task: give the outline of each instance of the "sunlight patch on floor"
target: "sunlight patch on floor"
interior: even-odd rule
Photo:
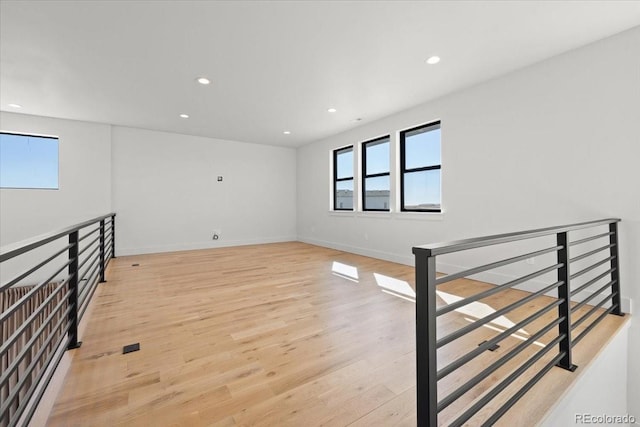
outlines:
[[[455,310],[457,312],[470,317],[465,317],[466,320],[472,323],[480,319],[493,314],[497,311],[487,304],[474,301]],[[483,326],[484,327],[499,332],[503,332],[516,324],[504,316],[500,316]],[[452,304],[465,298],[459,296],[436,290],[436,294],[443,299],[446,304]],[[523,329],[519,329],[518,332],[511,335],[514,338],[524,341],[528,340],[529,333]],[[545,345],[537,341],[533,344],[543,347]]]
[[[332,273],[337,276],[358,283],[359,281],[358,268],[353,266],[334,261],[332,265]]]

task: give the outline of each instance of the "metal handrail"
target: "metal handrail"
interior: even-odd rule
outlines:
[[[16,256],[20,255],[38,247],[72,233],[107,218],[115,217],[117,213],[113,212],[108,214],[97,217],[59,230],[47,233],[2,247],[0,250],[0,262],[3,262]]]
[[[425,250],[426,256],[434,256],[471,249],[539,237],[587,228],[614,223],[621,222],[620,218],[608,218],[610,219],[597,220],[567,225],[550,227],[525,231],[500,234],[468,239],[436,243],[414,247]]]
[[[549,351],[551,360],[535,373],[522,387],[505,397],[507,401],[485,419],[482,425],[491,425],[507,411],[555,365],[573,372],[577,368],[572,363],[572,348],[609,314],[622,315],[619,275],[618,217],[566,225],[418,246],[414,247],[416,279],[416,313],[417,421],[419,426],[438,426],[438,414],[478,385],[491,373],[496,371],[541,337],[556,328],[555,337],[533,356],[528,355],[519,367],[465,406],[465,411],[451,422],[453,426],[462,425],[495,398],[512,383],[535,365]],[[436,304],[438,287],[456,280],[526,260],[532,256],[554,254],[557,258],[550,266],[516,277],[508,281],[441,305]],[[436,271],[436,257],[440,255],[554,235],[556,245],[533,251],[521,249],[513,256],[439,277]],[[438,367],[438,350],[502,316],[513,313],[535,299],[557,291],[557,297],[549,304],[508,328],[463,352],[444,367]],[[449,330],[454,324],[449,322],[444,337],[438,337],[437,319],[467,305],[539,278],[543,278],[541,288],[493,310],[469,324]],[[496,358],[494,362],[464,383],[455,378],[456,389],[444,395],[438,393],[438,382],[462,367],[487,350],[493,350],[503,341],[524,326],[531,324],[547,315],[547,325],[536,332],[530,331],[522,343]],[[570,241],[568,232],[608,225],[609,231]],[[583,253],[570,257],[570,249],[582,244],[608,238],[608,244],[598,244],[596,249],[586,248]],[[554,283],[550,284],[545,276],[556,271]],[[594,271],[579,282],[572,290],[572,281]],[[578,319],[573,321],[572,316],[582,310],[587,312]],[[605,265],[610,267],[604,272],[594,270]],[[579,261],[579,270],[573,273],[574,264]],[[460,344],[456,344],[455,353],[461,352]],[[588,321],[581,331],[575,328]],[[604,260],[592,255],[605,254]],[[587,297],[582,296],[583,291],[588,291]]]
[[[0,347],[0,356],[9,354],[8,369],[0,375],[0,387],[7,396],[0,404],[0,425],[16,427],[25,413],[23,421],[29,422],[64,352],[79,347],[78,326],[96,290],[98,283],[105,282],[105,270],[111,258],[115,258],[115,213],[110,213],[65,228],[28,239],[0,248],[0,263],[5,266],[4,262],[22,255],[30,256],[28,267],[4,284],[0,284],[0,292],[9,292],[14,288],[27,286],[26,290],[15,295],[18,299],[0,313],[0,328],[10,325]],[[31,252],[51,242],[57,243],[52,249],[53,255],[44,255],[39,251]],[[45,271],[38,273],[47,279],[42,280],[33,274],[45,267]],[[15,317],[18,310],[28,310],[23,317]],[[44,294],[42,300],[35,306],[36,296]],[[22,368],[25,360],[29,361],[26,368]],[[35,284],[25,282],[30,278]],[[16,381],[8,381],[15,377]],[[97,234],[95,238],[88,238]]]

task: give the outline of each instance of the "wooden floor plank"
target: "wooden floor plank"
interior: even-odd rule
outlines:
[[[287,243],[113,258],[106,273],[108,282],[100,285],[95,297],[95,306],[80,349],[74,350],[72,366],[49,419],[48,426],[231,426],[235,425],[290,426],[370,426],[415,425],[415,305],[411,299],[382,291],[379,280],[395,280],[412,290],[414,277],[414,268],[302,243]],[[483,352],[466,367],[441,381],[442,390],[454,390],[549,321],[544,317],[518,333],[523,336],[506,338],[496,352]],[[441,414],[441,420],[451,420],[540,347],[533,345]],[[483,327],[437,351],[441,368],[498,333],[493,329]],[[441,291],[461,296],[468,296],[493,286],[466,279],[443,285]],[[437,331],[441,337],[475,320],[455,311],[440,320]],[[550,297],[540,297],[509,314],[507,321],[518,322],[550,302]],[[481,301],[496,309],[529,295],[525,291],[511,290]],[[534,391],[530,395],[539,397],[539,404],[529,401],[526,407],[533,417],[551,405],[548,395]],[[331,271],[335,261],[358,269],[357,279],[347,278]],[[608,319],[591,335],[602,340],[620,325]],[[140,342],[140,351],[122,355],[122,345]],[[596,353],[591,350],[573,356],[582,363]],[[558,374],[565,385],[572,378],[554,368],[548,378]],[[600,344],[587,337],[579,346],[592,349]],[[541,346],[553,339],[555,329],[538,340]],[[480,424],[481,420],[473,420],[468,425]]]

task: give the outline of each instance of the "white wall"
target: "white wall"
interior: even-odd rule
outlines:
[[[15,242],[111,212],[111,127],[107,125],[10,113],[0,111],[0,130],[32,134],[45,134],[59,137],[59,190],[13,189],[0,189],[0,247]]]
[[[0,112],[0,130],[19,133],[51,135],[59,137],[59,190],[23,189],[0,189],[0,247],[75,224],[111,212],[111,126],[107,125],[2,112]],[[66,239],[59,239],[33,251],[10,260],[3,264],[0,270],[0,282],[4,284],[34,265],[34,260],[40,261],[56,252],[66,244]],[[24,279],[21,283],[34,284],[51,277],[62,263],[61,257]]]
[[[637,407],[637,405],[631,405],[631,401],[627,402],[627,392],[624,382],[618,379],[627,377],[628,342],[629,328],[625,324],[587,367],[583,366],[575,373],[579,377],[556,403],[538,425],[542,427],[573,426],[591,424],[613,426],[628,425],[631,423],[605,422],[594,423],[584,422],[588,416],[597,417],[604,415],[624,417]],[[640,421],[640,417],[635,414],[636,421]],[[621,419],[633,421],[631,417]],[[597,392],[606,390],[606,393]]]
[[[640,27],[496,79],[298,149],[298,235],[300,240],[412,264],[411,248],[415,245],[611,217],[621,217],[621,279],[624,296],[640,300],[640,140],[640,54]],[[391,132],[394,140],[397,131],[437,119],[442,119],[443,215],[329,213],[330,187],[330,150]],[[629,348],[629,402],[640,402],[640,323],[637,318],[632,321]],[[462,265],[470,260],[458,256],[456,263]]]
[[[113,208],[117,212],[116,231],[116,251],[118,255],[156,252],[292,240],[296,240],[296,153],[293,149],[113,126]],[[212,240],[213,230],[221,230],[221,238],[216,241]],[[217,176],[223,176],[223,182],[217,182]]]

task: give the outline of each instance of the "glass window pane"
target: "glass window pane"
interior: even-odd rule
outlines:
[[[335,209],[353,209],[353,180],[349,180],[347,181],[342,181],[336,182],[336,186]]]
[[[349,148],[348,150],[341,150],[337,152],[336,167],[337,174],[337,178],[342,178],[353,177],[353,149]]]
[[[381,176],[379,177],[369,178],[365,179],[365,192],[364,209],[380,209],[389,210],[390,182],[390,176]]]
[[[427,131],[419,130],[405,133],[405,169],[410,169],[429,166],[441,165],[440,135],[440,128]]]
[[[0,133],[0,187],[5,188],[58,189],[58,138]]]
[[[429,170],[418,172],[409,172],[404,174],[404,208],[408,210],[440,209],[441,201],[441,170]]]
[[[365,144],[366,154],[366,175],[389,172],[390,168],[389,163],[390,163],[389,140],[387,138],[381,142],[377,142],[374,144]]]

